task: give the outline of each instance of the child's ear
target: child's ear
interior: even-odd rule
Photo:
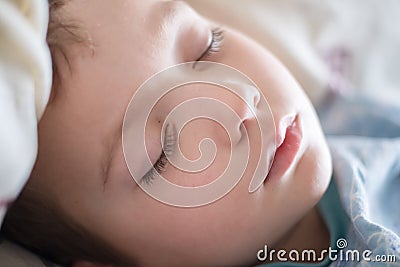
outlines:
[[[77,261],[73,263],[71,267],[113,267],[113,266],[109,264],[105,265],[105,264],[94,263],[86,261]]]

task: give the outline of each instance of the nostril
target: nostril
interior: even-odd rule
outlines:
[[[239,110],[240,110],[240,116],[242,120],[243,123],[247,120],[251,120],[255,118],[257,113],[258,106],[260,102],[260,94],[258,90],[254,88],[250,88],[246,93],[245,95],[246,99],[244,99],[245,102],[243,106],[242,104]]]

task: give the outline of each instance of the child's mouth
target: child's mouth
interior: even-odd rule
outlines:
[[[287,128],[283,136],[283,140],[279,143],[273,161],[271,168],[264,182],[271,179],[277,179],[283,176],[283,175],[289,168],[292,164],[299,150],[301,144],[302,136],[302,132],[300,120],[297,115],[292,122]]]

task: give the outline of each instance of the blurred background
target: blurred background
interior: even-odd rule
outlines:
[[[344,94],[363,93],[385,103],[400,104],[400,0],[367,0],[359,1],[337,0],[333,1],[295,0],[197,0],[185,0],[200,13],[223,25],[227,25],[236,28],[250,36],[262,44],[276,55],[290,70],[301,84],[313,102],[317,105],[330,89]]]

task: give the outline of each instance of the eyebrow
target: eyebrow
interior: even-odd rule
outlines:
[[[102,169],[103,191],[104,193],[106,185],[110,177],[110,171],[112,167],[114,160],[114,156],[119,143],[122,147],[122,121],[116,131],[112,131],[108,137],[112,140],[110,141],[105,141],[106,148],[105,152],[105,156],[102,161],[101,168]]]

